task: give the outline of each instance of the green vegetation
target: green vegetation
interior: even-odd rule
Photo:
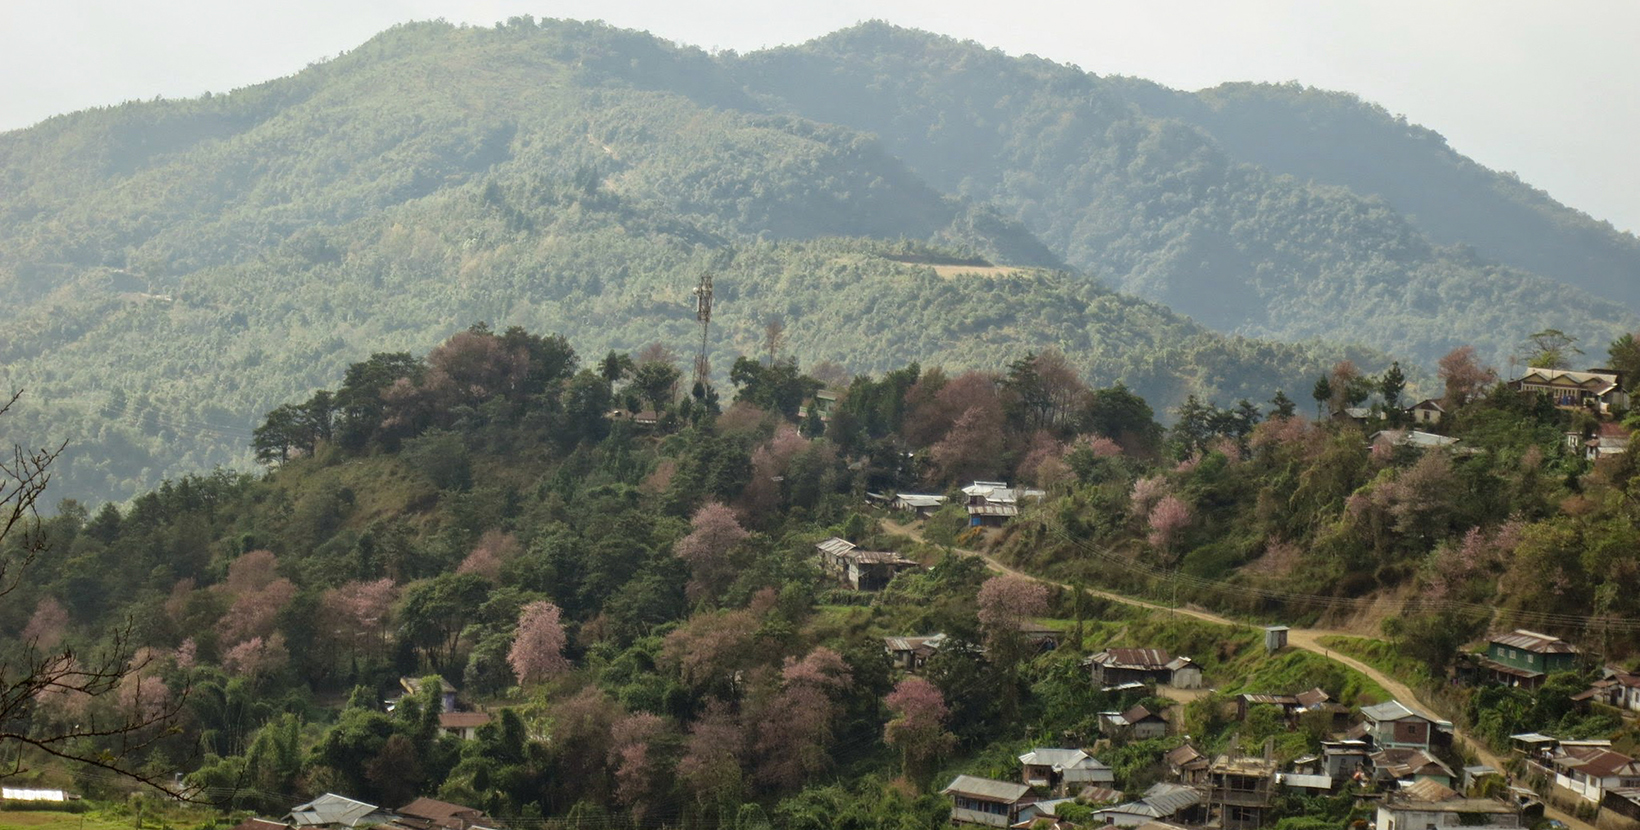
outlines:
[[[873,132],[933,186],[988,203],[1021,222],[1067,262],[1131,292],[1162,302],[1219,330],[1286,339],[1348,339],[1431,361],[1458,345],[1471,344],[1498,365],[1528,332],[1558,327],[1602,343],[1634,327],[1640,296],[1630,277],[1640,266],[1640,241],[1559,204],[1512,177],[1487,170],[1451,150],[1439,136],[1347,95],[1283,85],[1234,84],[1197,93],[1178,92],[1132,78],[1105,78],[1032,56],[1012,57],[977,44],[871,22],[803,44],[750,54],[730,62],[741,81],[798,115]]]
[[[249,466],[248,435],[267,410],[310,391],[372,352],[423,351],[477,319],[566,333],[593,354],[656,343],[687,355],[697,342],[688,292],[704,270],[718,274],[719,298],[710,358],[721,382],[739,355],[761,355],[765,325],[783,320],[787,352],[856,372],[881,372],[913,362],[1002,370],[1002,356],[1056,347],[1082,376],[1104,387],[1120,380],[1166,415],[1192,395],[1224,405],[1297,391],[1342,357],[1376,371],[1387,357],[1309,340],[1354,340],[1428,359],[1467,341],[1493,361],[1528,333],[1557,328],[1596,344],[1633,325],[1627,313],[1565,287],[1433,245],[1391,208],[1338,189],[1299,183],[1242,163],[1202,133],[1211,125],[1161,120],[1162,96],[1134,84],[872,24],[788,51],[716,56],[600,25],[518,19],[493,29],[407,24],[289,78],[194,100],[142,102],[68,115],[0,137],[0,325],[4,382],[32,392],[12,421],[27,443],[68,439],[55,493],[87,501],[126,500],[182,473]],[[1176,305],[1208,326],[1307,341],[1295,347],[1219,335],[1162,307],[1110,292],[1099,279]],[[1524,231],[1505,235],[1531,250],[1548,250]]]

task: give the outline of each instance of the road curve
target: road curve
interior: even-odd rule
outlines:
[[[1341,664],[1370,678],[1398,699],[1415,705],[1426,712],[1437,711],[1421,700],[1409,686],[1358,660],[1332,651],[1320,642],[1321,637],[1347,634],[1344,632],[1322,629],[1289,628],[1288,645],[1320,655],[1327,659]],[[1193,608],[1174,608],[1098,589],[1086,588],[1089,594],[1118,603],[1160,611],[1167,611],[1207,622],[1238,628],[1262,628],[1252,624]],[[1036,576],[1011,567],[982,552],[962,548],[950,547],[957,554],[981,559],[992,571],[1074,590],[1076,586]],[[1454,727],[1455,735],[1463,740],[1482,763],[1502,771],[1504,763],[1478,740]],[[1597,830],[1594,826],[1546,804],[1544,816],[1562,821],[1574,830]],[[885,520],[883,524],[889,532],[906,536],[918,542],[926,542],[918,527]]]

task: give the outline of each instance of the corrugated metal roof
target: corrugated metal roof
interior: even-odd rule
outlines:
[[[1023,783],[1000,781],[968,775],[959,775],[942,790],[942,794],[959,794],[981,799],[1009,803],[1017,801],[1028,793],[1030,788]]]
[[[67,800],[67,794],[61,789],[33,789],[5,787],[0,789],[0,798],[16,801],[62,802]]]
[[[1511,633],[1492,637],[1491,643],[1542,654],[1559,653],[1580,653],[1577,648],[1557,637],[1521,629],[1517,629]]]
[[[1292,773],[1277,773],[1276,778],[1277,782],[1285,786],[1308,789],[1332,790],[1333,785],[1332,777],[1325,775],[1316,775]]]
[[[1411,717],[1415,717],[1434,722],[1432,719],[1410,708],[1395,699],[1389,702],[1361,708],[1362,715],[1372,721],[1379,722],[1393,721]]]
[[[1401,792],[1409,799],[1422,802],[1442,802],[1459,798],[1460,794],[1432,779],[1425,778],[1401,788]]]
[[[359,824],[381,810],[376,806],[331,793],[327,793],[310,802],[293,808],[290,815],[291,823],[301,826],[324,825],[336,824],[351,827]]]
[[[833,555],[840,555],[856,548],[857,546],[850,542],[839,537],[832,537],[814,545],[816,548],[825,553]]]
[[[1197,804],[1203,800],[1203,794],[1197,789],[1184,785],[1162,782],[1153,785],[1146,792],[1141,800],[1156,808],[1158,817],[1165,817]]]
[[[990,503],[979,505],[967,505],[967,511],[970,516],[997,516],[1010,517],[1019,515],[1019,508],[1014,504],[1001,504]]]
[[[1165,649],[1137,648],[1107,648],[1106,650],[1093,656],[1092,661],[1110,668],[1125,668],[1149,670],[1166,668],[1171,660],[1169,652]]]

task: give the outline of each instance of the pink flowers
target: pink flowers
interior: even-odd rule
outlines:
[[[563,655],[566,639],[559,607],[547,601],[538,601],[526,605],[521,612],[516,636],[508,655],[508,660],[520,684],[529,684],[552,678],[569,670],[571,664]]]

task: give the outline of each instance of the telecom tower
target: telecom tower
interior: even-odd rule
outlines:
[[[711,272],[702,275],[699,285],[693,291],[696,301],[696,314],[701,330],[701,345],[695,361],[695,385],[703,396],[709,386],[708,340],[713,298],[713,286]]]

